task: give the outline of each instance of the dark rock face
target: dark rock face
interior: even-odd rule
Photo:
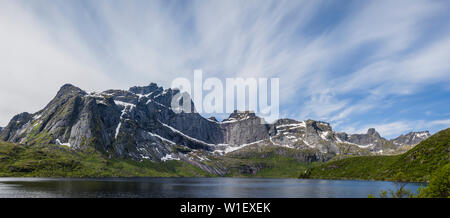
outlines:
[[[144,159],[159,160],[171,154],[174,146],[184,146],[189,149],[199,149],[207,151],[214,151],[217,144],[233,146],[269,138],[268,125],[261,124],[261,120],[253,114],[246,114],[244,118],[237,112],[231,115],[227,122],[217,122],[217,120],[208,120],[196,113],[175,113],[171,107],[172,98],[180,91],[169,89],[165,90],[153,83],[145,87],[132,87],[129,91],[117,90],[110,90],[99,93],[88,93],[70,84],[63,85],[53,100],[42,110],[34,114],[23,113],[15,116],[1,134],[1,140],[28,144],[45,143],[50,143],[68,145],[75,149],[83,149],[91,145],[101,152],[120,157],[132,158],[139,160]],[[177,158],[175,153],[172,158]]]
[[[351,134],[349,135],[345,133],[339,133],[338,136],[341,140],[356,144],[365,146],[370,145],[372,145],[380,143],[384,140],[383,139],[380,135],[375,129],[371,128],[369,128],[366,134]]]
[[[163,91],[162,88],[163,87],[158,87],[157,84],[153,83],[152,82],[149,86],[141,87],[136,86],[129,89],[129,91],[135,94],[139,94],[144,95],[157,91],[157,90],[161,92]]]
[[[255,163],[257,164],[249,165],[241,165],[239,168],[240,173],[243,174],[251,175],[255,175],[260,171],[264,169],[271,168],[273,167],[264,163]]]
[[[369,128],[367,132],[367,135],[370,136],[377,138],[381,138],[380,134],[373,128]]]
[[[8,126],[3,129],[0,134],[0,140],[14,142],[18,142],[18,139],[25,134],[27,134],[20,128],[28,123],[29,123],[32,117],[31,114],[25,112],[17,115],[13,117]]]
[[[179,94],[179,90],[164,89],[153,83],[148,86],[131,88],[127,91],[123,90],[109,90],[99,93],[88,93],[70,84],[64,85],[45,108],[34,114],[23,113],[15,116],[10,122],[0,133],[1,140],[32,145],[42,143],[59,144],[82,150],[91,147],[109,156],[127,158],[138,160],[148,159],[154,161],[181,160],[186,161],[215,173],[222,174],[226,171],[219,167],[212,167],[193,160],[190,152],[201,151],[211,155],[222,155],[234,152],[238,152],[249,145],[284,147],[292,149],[312,151],[314,155],[307,155],[298,157],[307,161],[319,161],[326,160],[337,154],[346,153],[342,148],[342,144],[372,152],[376,152],[387,149],[393,143],[399,146],[417,143],[430,135],[408,135],[402,136],[390,142],[379,135],[375,129],[369,129],[367,134],[357,134],[335,133],[329,123],[314,120],[300,121],[289,119],[281,119],[272,124],[267,124],[253,112],[243,111],[235,111],[228,118],[221,122],[214,118],[206,119],[197,113],[176,113],[171,104],[173,97]],[[195,107],[191,101],[193,112]]]
[[[215,122],[219,122],[215,117],[212,117],[208,118],[208,120]]]

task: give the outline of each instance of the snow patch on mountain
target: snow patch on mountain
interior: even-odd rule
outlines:
[[[176,157],[175,158],[174,154],[165,154],[167,155],[163,157],[162,156],[161,161],[165,162],[171,160],[175,160],[179,161],[181,159]]]
[[[57,145],[64,145],[70,147],[71,147],[71,144],[67,142],[68,143],[60,143],[62,142],[58,139],[55,140],[55,141]]]

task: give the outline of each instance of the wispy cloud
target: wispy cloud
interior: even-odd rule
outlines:
[[[152,81],[168,87],[173,78],[181,76],[191,77],[193,69],[203,69],[206,75],[222,78],[233,77],[280,77],[281,112],[300,119],[320,119],[332,122],[342,128],[353,125],[357,129],[366,123],[378,123],[371,120],[361,120],[362,115],[373,116],[375,111],[396,106],[391,96],[407,96],[419,93],[427,87],[448,83],[450,68],[450,25],[444,21],[450,9],[449,3],[442,1],[401,0],[395,1],[286,1],[138,1],[53,1],[38,1],[3,1],[0,10],[0,29],[8,30],[8,34],[0,34],[0,71],[3,78],[0,82],[0,96],[2,101],[15,103],[0,105],[0,124],[4,126],[13,114],[23,111],[36,111],[46,103],[63,83],[70,82],[88,90],[102,90],[108,88],[125,88],[135,85],[145,85]],[[449,115],[442,115],[440,119],[447,119]],[[429,111],[439,115],[440,111]]]
[[[370,128],[374,128],[384,137],[391,138],[399,136],[399,135],[407,133],[411,131],[423,131],[428,130],[431,128],[435,128],[442,129],[450,127],[450,119],[443,120],[434,120],[430,121],[422,120],[403,120],[392,122],[375,123],[369,124],[365,124],[357,130],[354,126],[348,126],[343,128],[348,132],[365,133]]]

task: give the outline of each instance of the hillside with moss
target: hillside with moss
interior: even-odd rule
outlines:
[[[196,167],[185,162],[178,161],[154,162],[144,160],[140,162],[128,159],[111,159],[106,157],[93,149],[89,149],[84,151],[77,151],[63,145],[25,145],[3,142],[0,141],[0,177],[206,177],[212,175]]]
[[[432,174],[450,162],[450,128],[441,131],[423,141],[412,149],[402,155],[390,156],[369,156],[351,157],[326,163],[306,170],[301,173],[300,178],[323,179],[351,179],[374,180],[389,180],[412,181],[422,182],[430,180]]]
[[[80,151],[72,149],[67,146],[46,144],[25,145],[0,141],[0,177],[205,177],[216,176],[198,166],[185,161],[172,160],[163,162],[146,160],[140,161],[108,157],[92,148]],[[246,152],[241,152],[223,156],[208,155],[205,165],[223,170],[225,177],[297,178],[298,172],[308,169],[318,163],[314,159],[316,154],[285,148],[276,149],[271,147],[267,147],[261,150],[250,149]]]
[[[330,159],[332,155],[323,154],[313,149],[307,150],[300,150],[288,148],[281,148],[262,146],[250,146],[238,152],[234,152],[224,156],[214,158],[213,161],[222,165],[227,169],[227,174],[224,176],[233,177],[242,177],[265,178],[298,178],[298,172],[306,170],[314,166]]]
[[[5,142],[0,142],[0,177],[200,177],[217,176],[208,172],[205,167],[219,169],[224,172],[222,176],[233,177],[251,177],[296,178],[300,173],[300,178],[323,179],[351,179],[376,180],[429,181],[433,173],[441,168],[450,161],[450,128],[436,134],[402,155],[392,156],[364,156],[340,158],[318,152],[314,149],[306,150],[299,150],[287,148],[279,148],[263,146],[250,146],[238,152],[233,152],[223,156],[209,155],[205,152],[196,155],[207,157],[202,165],[196,165],[186,161],[156,161],[146,160],[138,161],[131,159],[112,157],[108,157],[103,153],[96,151],[93,147],[81,150],[72,149],[64,145],[53,145],[41,144],[27,145]]]

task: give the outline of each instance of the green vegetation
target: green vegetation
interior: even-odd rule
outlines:
[[[311,164],[306,164],[299,161],[293,158],[289,158],[281,156],[276,156],[264,159],[259,158],[241,159],[235,159],[228,163],[230,170],[226,176],[231,177],[253,177],[276,178],[294,178],[298,177],[298,172],[303,171],[309,168]]]
[[[300,157],[309,156],[308,151],[299,151],[294,149],[267,147],[265,148],[257,148],[257,150],[253,149],[246,151],[237,152],[214,160],[226,166],[226,168],[230,169],[226,176],[231,177],[244,177],[267,178],[298,178],[298,171],[305,171],[315,164],[307,163]]]
[[[394,190],[387,190],[389,191],[384,190],[379,193],[379,198],[385,198],[389,197],[394,198],[450,198],[450,163],[445,165],[445,166],[438,170],[432,175],[431,180],[427,187],[423,187],[419,188],[417,196],[409,190],[405,188],[406,183],[394,182],[397,188]],[[377,198],[373,195],[369,195],[368,198]]]
[[[450,198],[450,162],[443,167],[432,175],[430,182],[426,188],[421,189],[419,194],[418,197],[427,198]]]
[[[362,156],[360,157],[351,157],[341,160],[328,162],[322,165],[318,166],[306,171],[300,175],[300,178],[310,178],[333,179],[350,179],[373,180],[386,180],[386,173],[390,166],[395,162],[397,158],[393,156]]]
[[[205,177],[211,175],[202,170],[187,163],[178,161],[156,162],[147,161],[139,162],[131,160],[121,159],[109,159],[91,149],[82,152],[73,150],[65,146],[49,145],[21,145],[10,143],[0,142],[0,177],[136,177]]]
[[[327,179],[349,179],[430,182],[427,188],[421,189],[420,197],[444,197],[449,195],[450,153],[450,128],[436,134],[402,155],[392,156],[381,156],[335,157],[330,161],[322,164],[318,161],[328,161],[331,157],[313,150],[298,150],[286,148],[259,146],[249,146],[242,150],[222,156],[208,156],[209,160],[203,163],[219,169],[225,169],[226,176],[233,177],[298,178],[300,173],[300,178]],[[4,142],[0,142],[0,177],[207,177],[212,175],[197,167],[182,161],[153,162],[147,160],[139,162],[128,159],[120,159],[108,158],[95,150],[91,145],[80,151],[76,151],[65,146],[43,144],[38,140],[32,145],[22,145]],[[408,195],[407,191],[400,189],[396,191],[386,191],[383,195],[402,196]],[[192,151],[181,147],[174,147],[172,151],[187,153]],[[44,134],[33,139],[46,139]]]
[[[402,181],[421,182],[430,181],[431,175],[449,163],[450,159],[450,129],[446,129],[434,135],[428,139],[422,142],[409,151],[401,155],[393,156],[370,156],[352,157],[334,161],[328,162],[319,166],[314,167],[301,173],[300,178],[342,179],[382,180]],[[449,187],[447,182],[447,189]]]

